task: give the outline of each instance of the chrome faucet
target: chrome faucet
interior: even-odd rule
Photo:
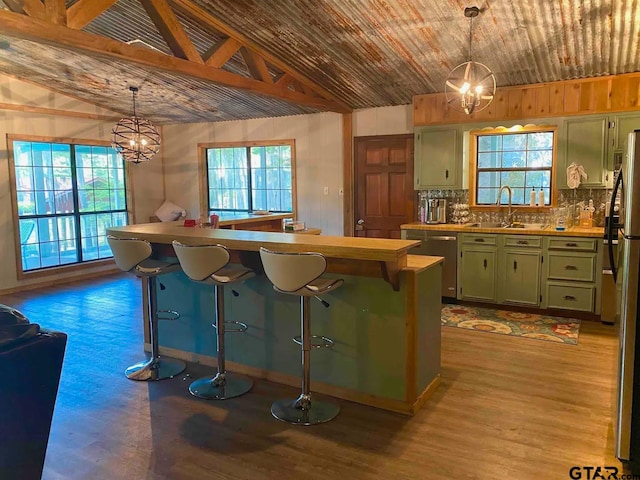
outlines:
[[[496,206],[500,206],[500,203],[502,192],[506,189],[508,193],[508,208],[507,221],[505,226],[511,225],[512,221],[512,217],[515,212],[516,211],[512,211],[512,189],[507,185],[503,185],[500,189],[497,197]]]

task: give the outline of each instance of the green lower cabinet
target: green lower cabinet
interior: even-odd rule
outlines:
[[[541,250],[526,250],[506,249],[501,251],[501,265],[499,269],[500,289],[500,298],[498,299],[500,303],[521,304],[532,306],[538,306],[540,303],[540,284]]]
[[[495,247],[489,247],[463,246],[461,250],[460,283],[460,298],[465,300],[496,301],[496,259],[497,255]]]

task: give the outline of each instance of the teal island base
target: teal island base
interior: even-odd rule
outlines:
[[[311,391],[409,415],[417,411],[440,383],[441,334],[440,329],[442,261],[438,258],[407,255],[407,265],[401,268],[397,291],[382,278],[343,274],[325,274],[344,279],[344,285],[322,298],[330,304],[328,308],[311,298],[311,328],[313,334],[331,338],[335,343],[332,348],[313,349],[311,356]],[[300,334],[300,303],[298,297],[276,293],[266,277],[260,274],[242,283],[232,285],[239,295],[234,297],[231,287],[225,287],[225,315],[228,321],[238,321],[249,325],[246,333],[227,333],[225,338],[227,367],[229,371],[297,387],[301,381],[301,348],[291,338]],[[182,271],[162,277],[163,289],[158,288],[158,308],[179,311],[180,319],[159,323],[160,354],[216,366],[215,330],[211,325],[214,318],[213,287],[191,281]]]

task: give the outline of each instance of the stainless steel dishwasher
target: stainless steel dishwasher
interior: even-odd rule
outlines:
[[[444,257],[443,275],[442,282],[442,296],[445,297],[455,298],[457,290],[457,232],[434,231],[418,230],[403,230],[404,237],[409,240],[421,240],[421,245],[408,250],[410,254],[434,256]]]

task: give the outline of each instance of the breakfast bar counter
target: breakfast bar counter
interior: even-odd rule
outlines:
[[[230,250],[232,261],[252,268],[257,276],[233,287],[240,295],[235,298],[230,288],[225,289],[225,313],[227,320],[245,322],[249,327],[245,334],[227,334],[227,366],[229,370],[294,386],[300,385],[300,349],[291,339],[300,332],[298,297],[276,293],[263,272],[259,254],[260,246],[282,252],[319,252],[327,258],[327,277],[344,278],[344,285],[322,298],[331,305],[327,308],[312,298],[311,305],[311,333],[333,338],[334,347],[313,352],[312,391],[407,414],[416,413],[440,382],[440,329],[442,258],[407,255],[408,249],[416,245],[417,241],[309,235],[299,234],[186,227],[176,223],[164,224],[153,223],[109,228],[107,233],[118,237],[147,239],[152,244],[157,256],[173,257],[172,240],[191,245],[222,244]],[[158,289],[158,308],[179,311],[180,319],[159,323],[160,352],[166,355],[211,365],[215,364],[215,336],[212,328],[213,290],[212,286],[191,281],[182,271],[161,277],[163,289]]]

